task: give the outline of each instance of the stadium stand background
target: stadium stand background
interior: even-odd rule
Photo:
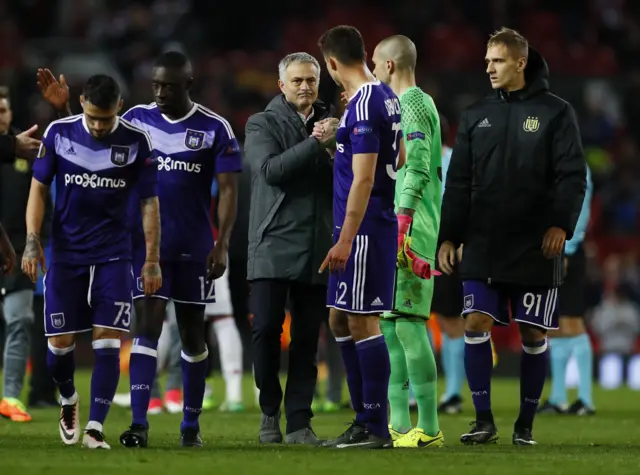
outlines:
[[[340,23],[358,26],[371,50],[378,40],[399,32],[412,38],[418,46],[419,85],[434,97],[437,105],[452,127],[446,141],[452,144],[460,110],[490,90],[484,67],[484,42],[490,32],[503,25],[519,29],[546,58],[550,66],[552,90],[571,102],[578,113],[584,144],[595,181],[595,196],[586,246],[589,257],[589,318],[614,288],[624,288],[634,303],[640,304],[640,273],[638,253],[640,214],[640,158],[637,138],[640,134],[640,2],[625,0],[454,0],[425,2],[420,0],[379,0],[374,8],[368,2],[351,0],[325,1],[319,5],[282,0],[276,4],[199,0],[26,0],[19,2],[0,0],[0,82],[11,86],[16,124],[23,127],[35,122],[44,127],[56,116],[39,97],[35,82],[35,68],[49,67],[57,74],[64,72],[72,88],[73,110],[80,113],[77,97],[82,83],[89,75],[101,72],[115,75],[124,87],[126,106],[152,101],[149,76],[155,55],[169,49],[181,49],[193,58],[195,72],[194,98],[228,118],[241,139],[247,116],[262,109],[277,91],[277,62],[286,52],[306,51],[319,56],[316,40],[323,29]],[[508,330],[495,332],[496,345],[501,352],[519,348],[517,333]],[[336,86],[323,74],[321,97],[338,105]],[[592,332],[597,351],[600,338]]]

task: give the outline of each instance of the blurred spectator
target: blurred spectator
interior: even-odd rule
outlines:
[[[592,324],[593,329],[599,337],[601,353],[605,355],[612,354],[623,356],[630,355],[634,350],[636,340],[640,334],[640,308],[630,299],[631,287],[625,284],[621,284],[605,297],[601,304],[596,307]]]

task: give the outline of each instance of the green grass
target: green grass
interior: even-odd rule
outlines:
[[[25,425],[0,420],[0,475],[61,474],[121,475],[155,474],[220,474],[249,475],[267,474],[332,475],[342,473],[350,475],[369,475],[389,473],[442,475],[449,474],[490,475],[569,474],[598,474],[615,475],[640,473],[640,415],[638,394],[625,390],[607,392],[596,390],[598,416],[587,418],[564,416],[542,416],[537,419],[534,433],[540,445],[536,447],[515,447],[510,444],[511,431],[518,407],[518,383],[514,380],[496,380],[492,391],[496,419],[502,438],[496,446],[464,447],[457,441],[473,417],[469,394],[465,395],[466,411],[462,416],[442,416],[441,423],[447,445],[439,450],[340,451],[302,447],[262,447],[257,442],[259,413],[252,404],[251,382],[246,380],[248,411],[242,414],[221,414],[214,411],[204,413],[201,420],[202,435],[206,445],[200,450],[179,449],[179,415],[160,415],[151,417],[150,449],[126,450],[118,444],[118,436],[129,424],[129,410],[113,407],[105,426],[106,437],[112,445],[113,451],[90,451],[75,447],[64,447],[60,441],[57,426],[58,410],[33,410],[34,421]],[[319,414],[314,419],[314,428],[320,437],[328,438],[341,432],[352,416],[349,411],[334,414]],[[89,374],[83,371],[77,377],[81,400],[88,400]],[[81,423],[86,424],[88,405],[81,402]],[[124,375],[120,389],[125,389],[128,378]],[[217,381],[218,394],[222,384]]]

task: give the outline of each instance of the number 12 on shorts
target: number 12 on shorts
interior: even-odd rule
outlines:
[[[215,281],[213,280],[207,281],[205,277],[201,276],[199,278],[200,282],[201,300],[206,301],[214,299]]]

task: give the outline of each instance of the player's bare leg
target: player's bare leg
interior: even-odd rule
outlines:
[[[476,413],[476,419],[472,424],[471,429],[460,437],[461,442],[465,444],[479,444],[494,443],[499,439],[491,408],[491,399],[490,395],[493,360],[490,338],[493,320],[488,314],[477,312],[473,312],[465,316],[465,352],[464,356],[465,370]]]
[[[379,316],[350,314],[332,308],[330,315],[330,325],[336,339],[341,348],[345,364],[349,389],[353,408],[356,412],[356,418],[350,427],[339,438],[326,442],[326,446],[341,448],[357,447],[362,448],[391,448],[393,444],[388,429],[388,387],[390,371],[389,354],[380,327]]]
[[[91,383],[91,395],[89,420],[85,429],[83,440],[83,447],[93,449],[110,449],[110,445],[106,442],[103,430],[103,425],[105,421],[118,386],[120,371],[120,351],[122,331],[101,327],[94,327],[92,344],[95,360]]]
[[[59,425],[59,430],[62,441],[65,445],[73,445],[78,443],[81,432],[79,418],[79,401],[74,382],[75,364],[74,355],[76,334],[66,334],[49,337],[48,342],[47,363],[50,373],[60,392],[60,403],[61,407]]]
[[[446,387],[437,411],[447,414],[457,414],[462,412],[462,404],[461,391],[465,376],[464,369],[464,348],[465,320],[458,316],[445,316],[437,315],[437,321],[443,333],[442,358],[442,364],[444,372]]]
[[[204,326],[204,320],[205,304],[180,303],[174,301],[177,321],[183,346],[182,355],[182,366],[184,399],[183,420],[181,424],[181,446],[186,447],[201,447],[203,443],[200,437],[199,418],[201,413],[206,383],[206,377],[208,362],[208,351],[203,330]]]
[[[519,416],[514,425],[513,444],[518,445],[535,445],[536,443],[532,436],[533,422],[544,386],[548,369],[548,360],[546,330],[520,322],[519,327],[521,336],[523,352],[521,357],[520,380],[520,398],[521,402]]]
[[[121,444],[126,447],[147,447],[149,424],[147,418],[152,387],[157,373],[157,348],[165,317],[167,299],[151,297],[144,297],[133,300],[136,314],[133,344],[131,350],[130,363],[129,367],[132,416],[132,422],[129,429],[122,433],[120,437]]]

